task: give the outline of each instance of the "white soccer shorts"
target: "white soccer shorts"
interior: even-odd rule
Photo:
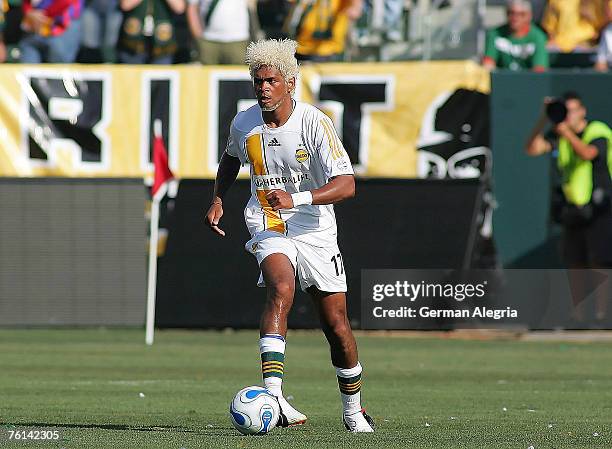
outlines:
[[[271,231],[264,231],[256,234],[245,245],[245,249],[255,256],[259,265],[269,254],[280,253],[286,255],[292,264],[299,280],[300,286],[303,291],[314,285],[319,290],[327,292],[347,292],[346,278],[342,256],[338,247],[337,243],[324,247],[319,247],[308,244]],[[261,272],[257,285],[261,287],[266,287]]]

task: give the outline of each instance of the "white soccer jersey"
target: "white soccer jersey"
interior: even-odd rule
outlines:
[[[333,177],[340,175],[350,175],[354,174],[350,161],[329,117],[313,106],[300,102],[294,102],[295,107],[287,122],[279,128],[270,128],[264,124],[259,105],[255,105],[247,110],[237,114],[232,123],[226,151],[231,156],[238,157],[242,163],[250,163],[251,181],[251,197],[245,209],[245,220],[251,236],[265,230],[274,231],[316,246],[324,246],[336,241],[336,223],[333,205],[301,205],[296,208],[273,211],[267,202],[265,195],[271,190],[279,189],[292,193],[320,188]]]

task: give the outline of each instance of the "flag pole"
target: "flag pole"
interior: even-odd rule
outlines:
[[[149,254],[148,275],[147,298],[146,325],[146,345],[153,345],[154,335],[155,314],[156,294],[157,262],[158,233],[160,201],[154,198],[151,205],[150,231]]]
[[[145,341],[147,345],[152,345],[154,340],[155,309],[156,301],[157,256],[158,241],[159,235],[159,223],[160,197],[153,194],[151,205],[150,230],[148,274],[147,297],[146,322],[146,328]],[[154,136],[161,136],[161,121],[157,118],[154,122]]]

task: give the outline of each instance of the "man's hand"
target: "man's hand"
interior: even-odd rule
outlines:
[[[290,209],[294,207],[292,198],[290,194],[282,190],[273,190],[266,194],[266,198],[269,204],[275,212],[276,211],[282,209]]]
[[[485,69],[490,70],[494,70],[497,68],[495,60],[493,58],[486,56],[484,56],[482,60],[482,65]]]
[[[39,34],[44,27],[50,26],[52,22],[50,18],[45,15],[44,11],[37,9],[32,9],[25,14],[24,21],[26,30]]]
[[[6,47],[3,41],[0,40],[0,63],[2,63],[6,61],[7,57],[7,52]]]
[[[579,157],[584,160],[592,160],[597,157],[599,150],[595,145],[585,143],[579,138],[574,130],[569,126],[567,122],[562,122],[554,126],[555,132],[560,136],[566,139],[570,144],[573,150],[577,155]]]
[[[594,68],[594,70],[601,72],[607,72],[608,70],[608,64],[606,60],[599,60],[595,63]]]
[[[546,112],[548,105],[555,100],[551,97],[544,97],[539,117],[530,134],[524,148],[526,153],[530,156],[539,156],[552,150],[552,145],[544,137],[543,132],[549,121],[549,119]]]
[[[363,10],[363,0],[353,0],[349,5],[344,11],[347,17],[352,21],[357,21],[361,17]]]
[[[556,133],[560,136],[566,137],[567,136],[569,131],[571,131],[569,127],[566,122],[562,122],[555,125],[554,129]]]
[[[212,231],[220,235],[221,236],[225,236],[225,231],[224,231],[218,227],[219,220],[220,220],[223,214],[223,210],[222,203],[216,200],[210,206],[207,212],[205,219],[206,223],[210,227]]]

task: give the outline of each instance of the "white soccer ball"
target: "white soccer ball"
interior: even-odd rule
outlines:
[[[265,434],[272,430],[276,425],[279,419],[280,413],[280,408],[277,399],[265,388],[258,386],[251,386],[242,389],[235,395],[230,405],[230,416],[232,423],[237,430],[243,434]]]

